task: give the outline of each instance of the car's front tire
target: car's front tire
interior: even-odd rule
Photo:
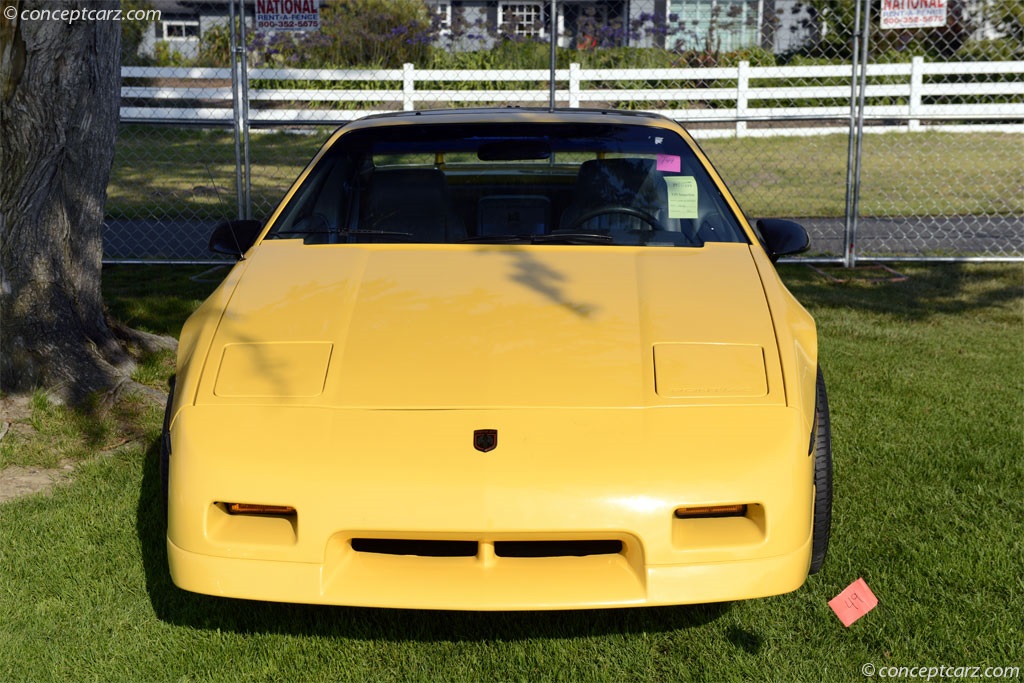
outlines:
[[[815,497],[813,516],[812,551],[809,574],[816,574],[823,565],[827,552],[830,538],[831,524],[833,468],[831,446],[830,417],[825,381],[820,366],[817,371],[815,416],[816,424],[816,436],[813,449]]]

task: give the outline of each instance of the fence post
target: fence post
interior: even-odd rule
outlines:
[[[549,57],[549,107],[550,111],[554,112],[556,108],[556,95],[557,85],[556,81],[557,65],[558,16],[557,7],[557,0],[550,0],[550,6],[548,19],[550,32],[549,39],[550,56]]]
[[[920,130],[920,120],[913,117],[920,114],[922,103],[923,77],[924,58],[920,56],[912,57],[910,80],[910,91],[908,103],[909,110],[908,131],[916,131]]]
[[[857,98],[859,69],[863,68],[860,63],[860,40],[861,12],[862,6],[860,0],[854,0],[855,12],[853,31],[851,70],[851,91],[849,107],[850,116],[848,127],[848,154],[846,172],[846,185],[844,223],[844,266],[853,267],[851,263],[854,216],[854,170],[856,163],[858,132],[857,124],[858,120]]]
[[[745,118],[748,114],[749,78],[749,61],[741,61],[738,66],[737,81],[737,90],[736,109],[737,113],[736,136],[741,137],[745,136],[747,125]]]
[[[864,125],[868,67],[870,59],[871,0],[864,0],[861,55],[861,66],[857,110],[856,151],[854,161],[851,221],[847,235],[845,256],[844,261],[846,267],[852,268],[856,266],[857,254],[857,232],[859,220],[860,181],[863,156]]]
[[[414,111],[415,85],[415,66],[411,63],[403,63],[403,111]]]
[[[240,57],[240,99],[242,107],[241,119],[242,123],[242,144],[244,171],[244,211],[246,219],[252,219],[250,141],[250,133],[249,124],[250,120],[249,105],[249,77],[248,73],[245,4],[244,0],[239,0],[239,42],[238,49]]]
[[[572,62],[569,66],[569,108],[579,108],[580,104],[580,87],[581,75],[580,64]]]
[[[232,85],[232,115],[235,167],[236,201],[238,219],[246,218],[245,213],[243,181],[243,159],[241,146],[242,132],[242,112],[240,86],[241,70],[238,60],[235,0],[230,0],[229,5],[229,50]]]

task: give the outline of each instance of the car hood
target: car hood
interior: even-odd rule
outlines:
[[[252,251],[214,335],[196,397],[197,404],[221,403],[309,405],[333,408],[436,409],[526,407],[632,407],[687,404],[785,404],[785,395],[775,335],[763,288],[747,244],[709,244],[701,248],[640,248],[597,246],[439,245],[304,245],[298,240],[267,241]]]

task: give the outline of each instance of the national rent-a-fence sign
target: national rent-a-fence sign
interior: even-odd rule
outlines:
[[[318,30],[320,26],[319,15],[320,0],[256,0],[256,31],[273,31],[284,30],[297,31]]]
[[[936,27],[945,26],[947,15],[947,0],[882,0],[881,7],[880,28],[885,29],[903,29]]]

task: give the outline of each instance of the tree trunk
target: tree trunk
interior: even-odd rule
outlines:
[[[107,185],[112,164],[119,117],[120,61],[120,23],[113,21],[10,20],[5,15],[0,26],[0,192],[0,390],[17,393],[42,387],[55,397],[74,402],[123,382],[135,363],[107,321],[101,293],[102,232]],[[113,9],[119,2],[24,1],[20,10],[75,8]]]

